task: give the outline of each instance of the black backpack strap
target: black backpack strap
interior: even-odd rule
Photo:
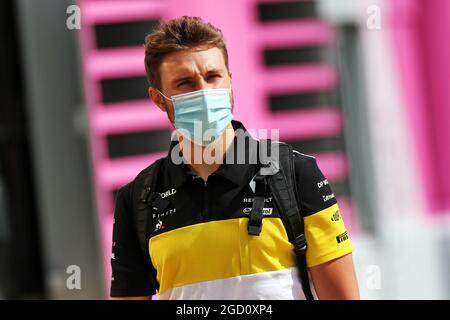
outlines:
[[[151,224],[154,210],[161,211],[168,205],[167,200],[162,199],[156,191],[158,173],[164,158],[161,158],[145,169],[141,171],[134,181],[133,194],[133,203],[135,204],[134,217],[134,221],[140,245],[144,255],[149,265],[150,270],[154,270],[148,251],[149,229],[149,225]],[[155,273],[152,277],[152,280],[156,286],[156,276]]]
[[[307,245],[304,233],[304,223],[300,211],[298,202],[293,149],[289,144],[267,140],[261,140],[263,148],[266,142],[269,151],[258,155],[271,154],[267,158],[261,157],[261,164],[262,166],[255,178],[259,175],[266,177],[269,187],[277,205],[290,242],[294,245],[294,251],[296,256],[300,279],[303,291],[307,300],[313,300],[314,298],[311,291],[306,262],[306,253]],[[253,209],[257,210],[254,203]],[[261,208],[261,217],[262,215],[262,206]]]
[[[267,152],[260,152],[264,147],[265,151],[270,145],[270,140],[260,140],[258,143],[258,161],[261,166],[260,170],[258,172],[253,179],[255,183],[255,190],[253,202],[251,211],[249,217],[248,229],[248,233],[252,235],[259,236],[262,229],[264,200],[266,194],[267,184],[267,177],[272,175],[276,173],[279,169],[277,161],[270,161]]]
[[[261,175],[262,174],[258,174],[254,177],[255,185],[255,191],[254,198],[251,211],[249,216],[248,229],[248,233],[252,235],[259,236],[262,229],[263,209],[267,183],[266,182],[265,176]]]
[[[284,216],[284,223],[291,242],[294,246],[294,249],[297,260],[300,278],[304,294],[307,300],[314,300],[311,290],[307,268],[306,259],[307,242],[304,233],[304,222],[299,207],[300,205],[297,200],[297,190],[295,174],[294,156],[292,148],[289,144],[280,143],[279,150],[280,172],[275,176],[269,177],[269,185],[276,202],[280,207],[281,216]]]

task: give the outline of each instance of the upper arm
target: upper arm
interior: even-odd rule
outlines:
[[[120,189],[117,194],[114,215],[113,238],[113,244],[111,260],[112,274],[110,295],[113,297],[147,297],[157,293],[152,281],[153,271],[140,245],[133,219],[130,202],[130,183]]]
[[[320,299],[333,297],[337,299],[348,297],[355,298],[359,297],[353,263],[352,256],[353,247],[337,202],[330,185],[328,181],[319,168],[315,159],[304,155],[296,155],[296,163],[297,183],[299,195],[300,208],[304,217],[305,236],[307,241],[306,259],[316,291]]]
[[[309,269],[316,293],[319,299],[359,299],[359,291],[352,257],[352,253],[316,266]]]

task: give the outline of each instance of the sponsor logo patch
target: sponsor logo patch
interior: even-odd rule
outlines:
[[[335,196],[333,192],[332,194],[328,195],[323,195],[322,198],[323,196],[323,201],[325,202],[329,201],[329,200],[334,198]]]
[[[337,222],[338,221],[341,219],[339,211],[335,211],[331,217],[331,221]]]
[[[164,229],[165,227],[160,219],[159,218],[155,226],[154,232]]]
[[[272,215],[273,208],[264,208],[262,209],[263,215]],[[252,209],[251,207],[247,207],[243,209],[243,213],[247,215],[249,215]]]
[[[168,210],[162,213],[154,213],[153,215],[153,219],[158,219],[165,216],[171,215],[176,213],[176,208],[174,208],[169,210]]]
[[[337,236],[336,239],[338,244],[347,240],[348,240],[349,236],[348,238],[348,234],[346,230],[345,232]]]
[[[176,189],[172,188],[172,189],[166,191],[162,193],[160,193],[161,198],[163,198],[163,199],[172,195],[176,194]]]
[[[243,202],[246,203],[252,203],[254,200],[254,198],[243,198]],[[272,201],[272,197],[267,197],[269,198],[265,198],[264,201],[265,202],[270,202]]]
[[[329,183],[327,179],[324,180],[319,182],[318,181],[317,185],[319,189],[323,187],[328,185]]]

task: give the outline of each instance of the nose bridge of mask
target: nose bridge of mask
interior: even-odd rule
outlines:
[[[182,115],[186,117],[188,113],[194,115],[196,112],[197,120],[200,112],[202,113],[201,120],[209,122],[214,121],[218,114],[217,109],[224,109],[224,103],[223,96],[225,93],[229,97],[229,88],[219,89],[205,89],[176,95],[171,97],[175,110],[175,115]]]
[[[196,91],[173,96],[172,97],[174,108],[175,116],[175,120],[177,120],[177,117],[183,119],[182,122],[190,122],[199,121],[203,122],[208,120],[208,113],[206,109],[207,107],[207,103],[205,95],[201,91]]]

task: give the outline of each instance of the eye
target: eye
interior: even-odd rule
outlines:
[[[220,78],[222,76],[218,74],[214,74],[209,76],[208,75],[208,79]]]
[[[188,80],[186,80],[181,82],[176,86],[179,87],[180,87],[190,83],[190,81]]]

